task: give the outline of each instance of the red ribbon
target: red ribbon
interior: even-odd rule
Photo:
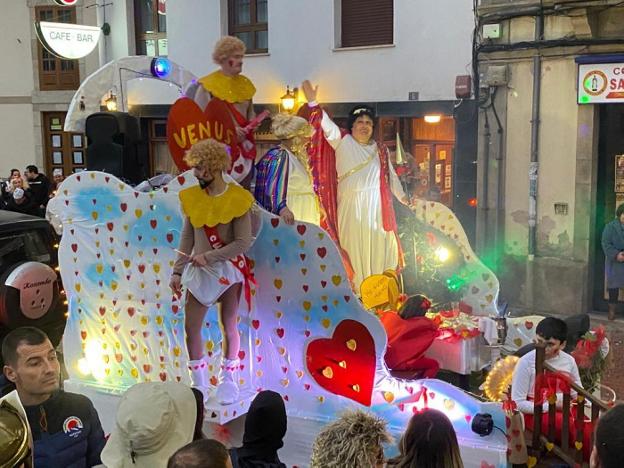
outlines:
[[[247,133],[245,138],[249,144],[245,144],[245,142],[239,142],[238,144],[240,151],[242,155],[245,159],[255,160],[256,154],[255,138],[253,132]],[[247,127],[251,122],[244,116],[240,112],[234,105],[233,103],[225,102],[228,107],[234,119],[238,125],[242,128]]]
[[[244,278],[244,295],[248,305],[248,310],[251,311],[251,285],[257,285],[249,259],[243,254],[239,254],[239,255],[229,260],[242,274]],[[221,248],[225,245],[221,240],[216,227],[212,227],[204,226],[204,230],[210,244],[213,249],[217,250]]]

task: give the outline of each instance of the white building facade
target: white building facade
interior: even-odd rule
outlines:
[[[455,77],[472,75],[473,6],[469,1],[441,0],[423,5],[412,0],[149,0],[78,0],[73,8],[58,6],[54,0],[11,0],[0,19],[0,28],[7,33],[6,48],[11,66],[0,69],[0,138],[7,143],[0,148],[0,177],[6,177],[13,166],[21,170],[32,162],[48,173],[59,166],[66,174],[86,167],[86,138],[62,132],[63,117],[79,84],[104,63],[130,55],[167,55],[174,62],[201,77],[216,69],[211,57],[214,43],[224,34],[238,35],[249,45],[243,71],[257,87],[255,106],[275,112],[288,85],[291,90],[307,78],[319,86],[319,99],[341,124],[351,107],[359,102],[372,105],[380,118],[375,137],[394,151],[398,134],[406,151],[412,155],[417,174],[410,191],[416,196],[440,200],[458,212],[470,237],[474,236],[475,205],[466,205],[476,194],[476,104],[468,92],[467,99],[456,100]],[[169,107],[179,93],[160,91],[145,79],[126,89],[131,113],[140,119],[142,143],[139,151],[146,162],[146,176],[167,170],[166,120]],[[41,10],[51,10],[49,20],[104,27],[98,48],[84,59],[67,62],[46,53],[36,37],[35,21],[43,18]],[[272,143],[259,135],[261,149]],[[105,96],[85,96],[85,99],[100,99],[103,105]],[[427,123],[424,116],[435,116],[433,123]],[[300,92],[298,105],[304,103]]]

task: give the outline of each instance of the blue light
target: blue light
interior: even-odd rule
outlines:
[[[153,76],[161,79],[166,77],[170,74],[171,70],[171,62],[167,58],[163,57],[154,57],[151,63],[150,70]]]

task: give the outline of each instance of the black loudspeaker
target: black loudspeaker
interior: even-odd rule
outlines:
[[[476,433],[482,437],[486,436],[492,433],[494,425],[493,420],[491,415],[487,413],[477,413],[473,418],[471,426],[472,431]]]
[[[86,135],[88,140],[87,153],[87,169],[105,172],[109,173],[132,184],[137,184],[145,178],[144,167],[137,151],[137,147],[141,140],[140,124],[137,118],[126,113],[118,112],[99,112],[87,117],[85,125]]]

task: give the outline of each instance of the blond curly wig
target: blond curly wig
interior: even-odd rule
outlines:
[[[296,136],[308,137],[312,135],[312,127],[307,120],[301,117],[282,113],[279,113],[272,118],[271,132],[277,137],[282,140],[292,138]]]
[[[244,54],[246,50],[246,47],[243,41],[236,37],[230,36],[223,36],[215,45],[212,57],[214,62],[220,65],[225,60],[237,54]]]
[[[392,437],[386,429],[386,422],[382,419],[360,410],[345,412],[339,419],[323,428],[317,437],[313,445],[310,467],[315,468],[369,468],[377,466],[379,456],[384,454],[382,444],[392,442]]]
[[[227,171],[230,167],[230,157],[225,145],[213,139],[205,139],[193,145],[184,156],[184,160],[190,168],[199,166],[204,167],[210,172],[213,173],[220,171]]]

